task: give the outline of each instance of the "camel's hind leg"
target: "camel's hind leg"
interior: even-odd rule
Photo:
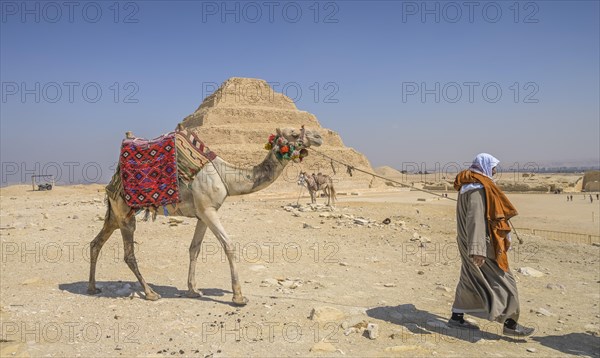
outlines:
[[[113,211],[109,200],[106,216],[103,227],[96,237],[94,238],[90,244],[90,270],[88,287],[87,292],[90,294],[97,294],[101,290],[96,288],[95,275],[97,260],[102,247],[112,234],[118,227],[116,215]]]
[[[190,260],[188,275],[188,290],[187,297],[200,297],[202,296],[201,292],[196,289],[195,275],[195,271],[197,260],[198,255],[200,251],[202,242],[207,228],[206,224],[200,219],[197,222],[192,242],[191,242],[189,250]]]
[[[157,300],[161,298],[146,282],[142,276],[138,268],[134,252],[134,232],[136,228],[136,221],[135,216],[131,216],[120,228],[123,239],[124,247],[124,257],[125,261],[136,277],[144,290],[146,299],[153,301]]]
[[[331,198],[330,191],[328,186],[324,186],[326,187],[323,187],[323,192],[327,198],[327,206],[330,206],[331,202]]]

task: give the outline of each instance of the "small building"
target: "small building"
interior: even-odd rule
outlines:
[[[600,191],[600,171],[587,171],[586,173],[585,171],[582,181],[582,191],[589,192],[596,192]]]

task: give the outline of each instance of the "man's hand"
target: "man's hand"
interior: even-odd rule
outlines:
[[[485,257],[483,256],[476,255],[472,255],[471,258],[472,262],[478,267],[481,267],[485,262]]]

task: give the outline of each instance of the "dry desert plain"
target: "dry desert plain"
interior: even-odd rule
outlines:
[[[565,195],[512,193],[508,195],[521,213],[513,221],[525,243],[514,245],[509,257],[520,289],[521,323],[537,327],[537,333],[524,341],[502,336],[500,324],[477,320],[482,329],[478,333],[446,328],[460,266],[455,240],[455,202],[421,192],[383,186],[375,191],[366,190],[339,196],[333,212],[322,205],[311,207],[305,191],[300,199],[297,185],[285,193],[260,193],[228,199],[220,211],[221,220],[236,245],[243,293],[251,300],[246,307],[232,307],[229,266],[213,234],[206,235],[198,263],[196,282],[205,295],[200,298],[187,298],[188,248],[194,228],[194,219],[159,216],[155,222],[137,221],[136,254],[142,275],[163,298],[154,302],[145,300],[136,279],[123,260],[123,247],[118,230],[104,246],[98,265],[97,280],[103,292],[94,296],[86,294],[89,266],[89,243],[101,228],[105,209],[102,185],[58,186],[47,192],[33,192],[29,186],[21,185],[0,188],[1,279],[0,283],[1,357],[58,356],[138,356],[171,357],[292,356],[373,357],[377,356],[502,357],[600,356],[600,249],[599,245],[556,240],[545,234],[532,234],[529,228],[599,235],[599,203],[574,192],[574,200],[567,203]],[[374,324],[370,332],[365,330],[366,324]]]

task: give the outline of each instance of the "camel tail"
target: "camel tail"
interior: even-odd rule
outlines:
[[[124,193],[123,184],[120,175],[120,166],[117,166],[117,168],[111,179],[109,183],[105,188],[105,203],[107,207],[107,211],[105,215],[105,221],[108,221],[110,219],[111,211],[111,200],[117,200],[118,196],[122,196],[123,191]]]
[[[108,195],[105,195],[104,201],[107,207],[107,211],[106,211],[104,219],[106,223],[110,218],[111,210],[111,205],[110,201],[108,197]]]

